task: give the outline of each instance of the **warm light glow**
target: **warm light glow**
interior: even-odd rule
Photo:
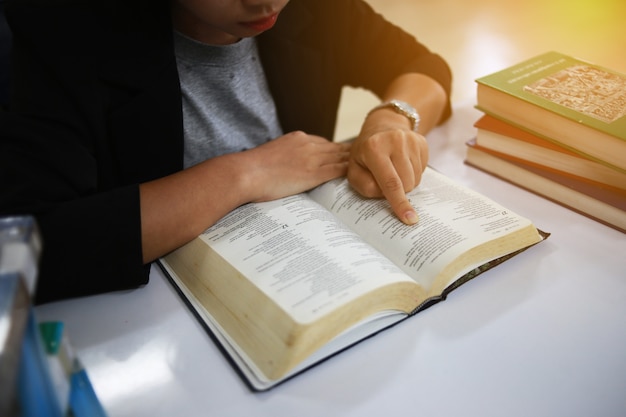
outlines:
[[[487,28],[478,21],[476,24],[470,26],[466,38],[466,43],[464,53],[466,56],[465,61],[471,65],[465,70],[477,77],[505,68],[511,64],[512,59],[517,53],[515,46],[509,38],[502,36],[498,33]]]

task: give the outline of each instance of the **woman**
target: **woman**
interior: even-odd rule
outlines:
[[[429,154],[423,134],[449,115],[450,72],[445,62],[403,31],[383,19],[361,0],[106,0],[12,0],[5,6],[14,41],[11,111],[0,115],[1,180],[0,214],[35,214],[45,242],[36,297],[39,302],[135,287],[147,283],[150,262],[190,240],[234,208],[247,202],[269,200],[304,191],[333,178],[347,175],[353,187],[367,197],[386,197],[395,213],[409,225],[417,219],[404,193],[418,184]],[[385,103],[368,114],[352,146],[331,142],[341,90],[345,85],[370,89]]]

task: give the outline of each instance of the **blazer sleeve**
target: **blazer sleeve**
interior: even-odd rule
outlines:
[[[2,139],[0,143],[0,187],[3,191],[0,197],[0,211],[2,215],[34,215],[44,239],[35,299],[38,303],[120,289],[132,288],[147,283],[147,272],[142,263],[140,233],[138,186],[131,186],[98,192],[96,169],[93,158],[78,143],[58,147],[54,137],[62,134],[63,130],[53,130],[27,118],[21,119],[10,114],[2,114]]]
[[[149,268],[142,260],[139,183],[169,173],[182,164],[182,139],[173,145],[164,145],[168,139],[175,143],[181,121],[173,121],[174,129],[163,125],[168,118],[179,118],[175,93],[161,95],[168,99],[174,97],[172,106],[166,110],[158,107],[159,92],[147,93],[139,81],[120,82],[102,75],[107,62],[116,61],[124,73],[133,73],[133,68],[123,63],[124,54],[132,57],[132,51],[123,52],[124,45],[107,45],[111,37],[101,14],[95,14],[89,7],[39,6],[32,1],[7,3],[7,17],[13,31],[12,92],[9,111],[0,114],[0,215],[34,215],[42,234],[43,248],[35,299],[37,303],[136,287],[147,283]],[[159,66],[150,61],[151,73],[159,73]],[[101,56],[109,49],[119,51],[118,55]],[[170,85],[178,86],[175,72]],[[168,85],[157,80],[154,85]]]
[[[347,86],[369,90],[380,97],[393,79],[402,74],[412,72],[425,74],[439,82],[449,96],[440,122],[451,115],[450,97],[452,76],[449,66],[443,58],[430,50],[409,33],[391,23],[362,0],[292,0],[283,11],[275,27],[259,37],[260,51],[268,82],[274,98],[283,129],[289,131],[298,129],[330,138],[333,134],[342,88]]]
[[[339,63],[337,72],[341,82],[356,87],[368,89],[380,97],[392,80],[401,74],[411,72],[420,73],[431,77],[443,87],[449,98],[451,94],[452,74],[447,62],[405,30],[388,21],[381,15],[373,10],[370,5],[361,0],[339,0],[330,4],[337,9],[328,14],[329,26],[335,34],[329,32],[330,37],[327,41],[335,55],[334,60]],[[442,116],[442,121],[450,116],[450,101],[448,101],[446,110]]]

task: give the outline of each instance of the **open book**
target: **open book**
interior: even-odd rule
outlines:
[[[457,184],[428,167],[420,185],[408,195],[420,218],[418,224],[409,227],[398,220],[385,200],[365,199],[354,192],[345,179],[333,180],[309,192],[269,202],[247,204],[236,209],[191,242],[159,260],[160,265],[254,390],[265,390],[357,342],[412,315],[445,297],[452,290],[480,273],[546,237],[531,222],[481,195]]]

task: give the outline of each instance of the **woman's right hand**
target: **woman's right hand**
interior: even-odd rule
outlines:
[[[250,201],[268,201],[306,191],[332,179],[346,175],[347,171],[350,148],[350,143],[335,143],[318,136],[307,134],[301,131],[294,131],[255,148],[241,153],[238,157],[245,169],[246,189],[250,192]]]
[[[348,163],[350,145],[331,142],[321,137],[298,132],[289,133],[251,150],[222,155],[166,177],[145,183],[140,185],[143,253],[144,262],[149,262],[191,240],[226,214],[242,204],[254,201],[267,201],[303,192],[329,180],[346,175]]]

